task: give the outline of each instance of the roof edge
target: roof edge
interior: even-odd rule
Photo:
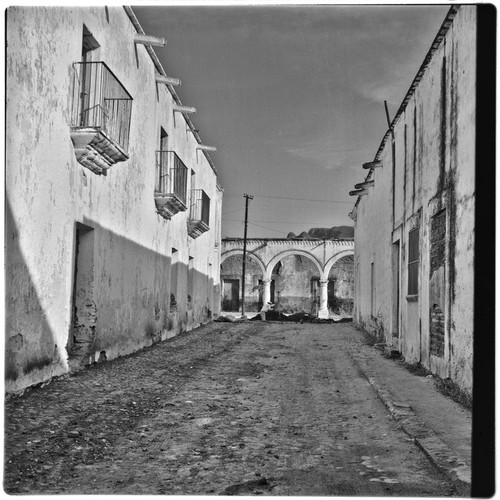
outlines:
[[[149,44],[144,45],[154,64],[158,72],[163,76],[167,76],[165,71],[154,50]],[[134,27],[139,34],[145,34],[143,29],[133,11],[132,7],[128,6],[123,6],[124,9]],[[191,131],[200,145],[202,143],[201,139],[189,116],[183,115]],[[183,105],[173,86],[168,84],[167,87],[174,100],[179,105]],[[218,176],[217,170],[207,151],[202,151],[215,175]]]
[[[413,95],[435,53],[441,44],[446,34],[453,24],[453,20],[461,6],[459,5],[452,5],[446,15],[426,55],[415,76],[388,129],[383,137],[373,161],[379,161],[380,157],[390,135],[394,130],[395,126],[404,112],[409,101]],[[370,179],[373,173],[373,169],[370,169],[365,178],[365,182]],[[358,196],[353,209],[357,208],[361,200],[361,196]]]

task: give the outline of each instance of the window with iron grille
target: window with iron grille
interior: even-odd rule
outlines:
[[[73,63],[72,68],[73,77],[70,125],[70,133],[76,159],[82,166],[87,168],[97,175],[107,175],[107,171],[111,166],[129,159],[128,151],[132,104],[132,97],[105,63],[98,60],[101,52],[100,45],[84,24],[81,51],[82,61]]]
[[[193,221],[199,221],[203,222],[207,226],[209,226],[210,206],[210,199],[203,189],[193,189],[191,192],[191,204],[190,219]]]
[[[175,195],[182,203],[186,203],[187,185],[187,175],[188,169],[174,151],[165,151],[161,150],[157,152],[156,167],[156,177],[155,192],[161,194]]]
[[[72,128],[92,128],[101,130],[126,153],[128,149],[132,102],[131,96],[104,62],[79,62],[73,64],[74,70],[74,91],[72,113]]]
[[[419,226],[409,232],[408,241],[408,295],[418,295],[418,283],[419,261]]]

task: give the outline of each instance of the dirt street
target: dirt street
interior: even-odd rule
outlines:
[[[140,494],[349,495],[441,496],[454,494],[449,482],[433,468],[423,454],[399,428],[346,353],[364,341],[362,335],[349,324],[306,324],[247,322],[238,324],[214,323],[161,343],[126,358],[100,364],[74,376],[57,380],[6,402],[5,470],[4,487],[8,493],[56,494],[61,493]]]

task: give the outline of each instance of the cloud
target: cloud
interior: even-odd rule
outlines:
[[[366,151],[366,147],[362,145],[356,145],[348,147],[338,146],[332,143],[332,138],[317,138],[319,139],[297,145],[293,147],[286,147],[282,149],[287,153],[301,160],[306,160],[308,166],[328,170],[350,170],[355,165],[357,165],[356,159],[363,157]]]

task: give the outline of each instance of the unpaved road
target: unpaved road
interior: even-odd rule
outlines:
[[[72,377],[54,381],[46,387],[36,389],[6,402],[6,443],[4,487],[8,493],[31,494],[83,493],[116,494],[189,494],[300,495],[441,496],[454,494],[449,483],[433,467],[388,415],[386,410],[346,353],[364,340],[350,324],[308,324],[248,322],[239,324],[214,323],[159,344],[128,357],[97,365]]]

